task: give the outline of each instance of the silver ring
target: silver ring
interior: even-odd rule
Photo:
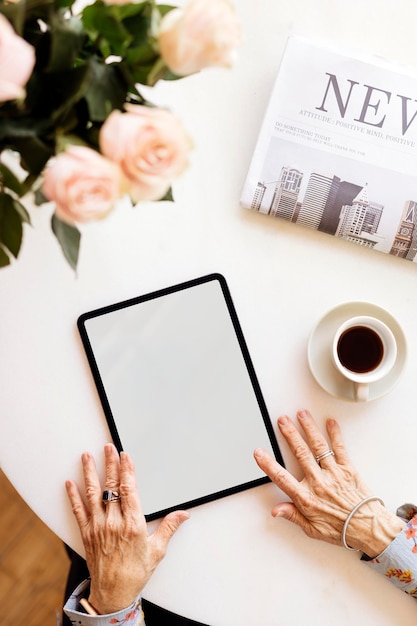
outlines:
[[[120,501],[121,497],[118,491],[110,490],[104,490],[102,495],[102,499],[105,505],[112,502],[116,502]]]
[[[330,449],[327,450],[319,455],[315,456],[316,461],[320,466],[320,462],[325,458],[329,456],[334,456],[334,452]]]

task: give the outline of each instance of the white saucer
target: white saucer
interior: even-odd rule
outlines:
[[[342,376],[336,369],[332,362],[331,349],[333,336],[339,326],[350,317],[361,315],[367,315],[374,316],[382,320],[392,330],[397,342],[397,359],[389,374],[383,379],[370,385],[369,394],[369,400],[373,400],[381,397],[393,389],[400,377],[406,362],[407,350],[405,336],[398,322],[384,309],[374,304],[367,302],[347,302],[332,309],[324,316],[312,330],[308,344],[308,360],[311,371],[318,384],[331,395],[345,400],[354,401],[353,384]]]

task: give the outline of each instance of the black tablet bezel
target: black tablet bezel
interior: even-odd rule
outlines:
[[[99,308],[80,315],[77,321],[77,325],[83,345],[109,429],[115,445],[119,452],[123,451],[123,446],[118,433],[117,427],[107,396],[86,328],[85,324],[87,320],[144,302],[197,286],[212,281],[218,281],[220,285],[245,363],[263,420],[276,460],[284,467],[284,461],[276,439],[268,412],[248,349],[226,280],[221,273],[212,273],[207,275],[193,279],[130,299]],[[271,481],[266,476],[189,501],[145,515],[147,522],[159,518],[174,510],[191,508]]]

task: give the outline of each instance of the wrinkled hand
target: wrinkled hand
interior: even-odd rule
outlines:
[[[298,420],[306,436],[307,443],[287,415],[278,418],[278,425],[292,452],[298,461],[305,477],[299,482],[272,457],[262,449],[255,450],[254,456],[259,466],[279,488],[283,490],[293,501],[279,503],[272,509],[272,516],[283,517],[299,525],[309,537],[340,545],[343,525],[351,510],[362,500],[372,494],[362,481],[349,459],[338,423],[332,419],[327,420],[326,426],[330,445],[321,433],[309,412],[304,410],[297,413]],[[404,522],[377,501],[372,501],[361,507],[351,520],[348,527],[346,537],[348,545],[373,557],[381,553],[402,529]],[[326,457],[318,464],[315,457],[331,449],[335,454]]]
[[[183,521],[189,518],[188,512],[180,511],[171,513],[164,518],[154,533],[149,536],[136,485],[134,465],[130,456],[123,451],[120,456],[113,444],[107,444],[104,449],[106,466],[105,489],[118,490],[122,500],[104,505],[102,501],[102,489],[97,473],[94,459],[90,453],[84,453],[82,457],[86,502],[85,503],[77,486],[73,481],[66,481],[66,488],[81,534],[86,553],[86,558],[91,580],[89,601],[99,614],[109,614],[128,607],[135,599],[141,591],[165,554],[169,541]]]

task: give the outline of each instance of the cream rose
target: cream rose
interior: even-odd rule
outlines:
[[[166,194],[174,179],[184,171],[188,164],[188,154],[191,147],[191,142],[180,121],[174,114],[166,110],[139,105],[127,105],[125,114],[116,110],[111,113],[101,128],[99,139],[101,152],[119,165],[129,184],[129,192],[134,201],[149,200],[159,200]]]
[[[124,192],[124,179],[120,168],[94,150],[83,146],[70,146],[67,150],[53,159],[50,166],[46,169],[42,191],[48,199],[55,202],[57,217],[69,223],[91,221],[105,217],[114,207],[116,201]]]
[[[234,8],[229,0],[190,0],[184,9],[176,8],[167,13],[162,20],[158,38],[161,57],[173,73],[182,76],[188,75],[210,66],[231,66],[236,57],[236,48],[241,42],[241,28]]]
[[[8,20],[0,13],[0,101],[2,102],[24,97],[25,93],[24,87],[29,79],[35,63],[35,53],[34,48],[23,39],[17,35]]]

